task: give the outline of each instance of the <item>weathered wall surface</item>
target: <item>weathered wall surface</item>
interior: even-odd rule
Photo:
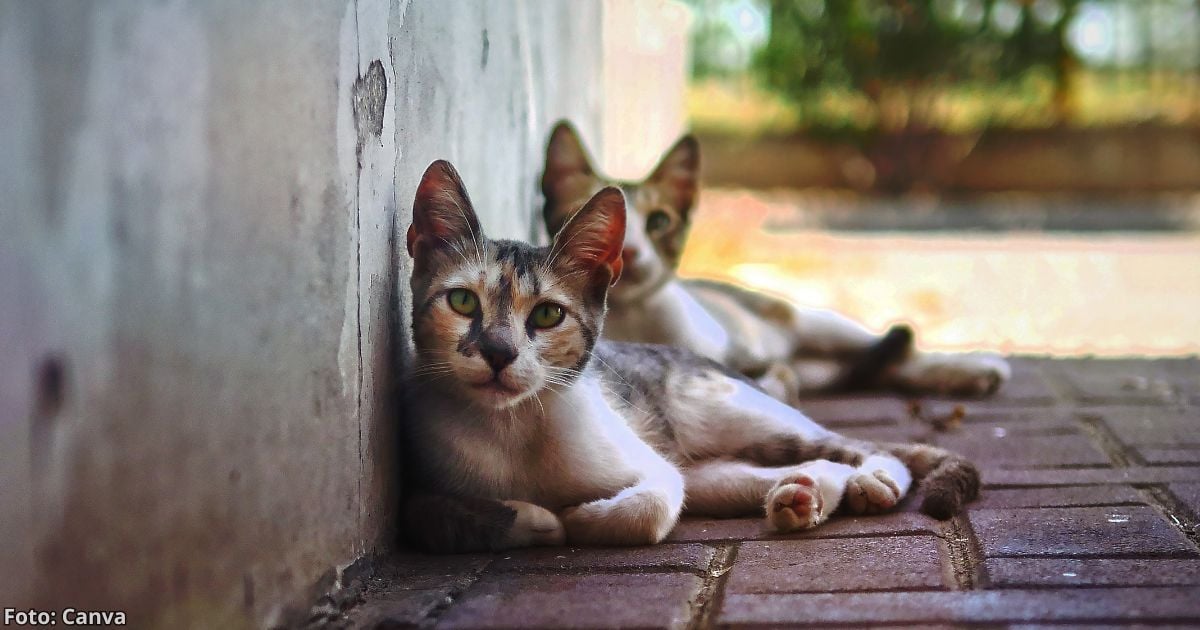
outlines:
[[[600,2],[385,0],[220,2],[4,2],[0,8],[0,448],[0,605],[122,609],[136,626],[255,626],[280,620],[283,602],[296,601],[331,568],[384,544],[396,482],[389,389],[408,324],[404,238],[417,179],[430,160],[447,157],[459,167],[490,234],[507,237],[531,236],[543,139],[555,118],[571,117],[591,139],[600,137],[601,11]]]

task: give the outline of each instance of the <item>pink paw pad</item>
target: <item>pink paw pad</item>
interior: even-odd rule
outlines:
[[[798,516],[807,516],[815,511],[819,515],[823,508],[823,500],[819,492],[813,492],[803,488],[814,488],[816,482],[808,477],[801,477],[791,482],[800,486],[791,497],[789,501],[777,500],[773,506],[774,512],[779,512],[786,508],[790,508]]]

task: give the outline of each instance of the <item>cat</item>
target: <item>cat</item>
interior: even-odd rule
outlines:
[[[850,513],[869,514],[889,510],[923,477],[924,511],[946,519],[978,493],[979,475],[970,463],[941,449],[922,445],[877,445],[834,434],[761,390],[743,375],[683,348],[602,340],[608,292],[622,274],[627,211],[623,194],[613,187],[601,189],[560,226],[548,247],[486,237],[461,179],[449,162],[436,161],[427,168],[417,190],[406,245],[414,264],[411,277],[414,361],[407,378],[404,432],[411,494],[403,510],[403,529],[416,548],[436,552],[494,550],[537,545],[636,545],[657,543],[669,534],[683,511],[720,517],[762,513],[773,530],[787,532],[819,526],[843,503]]]
[[[754,378],[780,399],[797,405],[803,392],[846,389],[887,388],[911,392],[981,396],[995,392],[1011,375],[1007,362],[991,353],[949,354],[914,351],[912,330],[899,324],[880,337],[849,318],[828,310],[800,308],[781,298],[731,284],[706,280],[682,280],[675,276],[698,195],[699,145],[695,138],[687,134],[669,149],[651,174],[641,182],[618,182],[598,174],[576,131],[564,120],[555,125],[548,143],[541,187],[545,197],[543,219],[550,234],[554,234],[577,209],[599,189],[616,185],[625,195],[629,214],[623,251],[624,277],[610,294],[606,334],[616,340],[662,343],[687,348]]]

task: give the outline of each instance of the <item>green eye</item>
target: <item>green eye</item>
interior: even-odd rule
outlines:
[[[537,328],[550,328],[556,326],[563,320],[565,312],[563,308],[556,304],[546,302],[538,305],[534,308],[530,318],[531,323]]]
[[[646,221],[646,230],[651,233],[660,231],[670,226],[671,222],[671,217],[665,211],[657,210],[649,214]]]
[[[461,315],[468,316],[474,315],[479,309],[479,303],[476,294],[466,289],[452,289],[448,295],[448,303],[453,310]]]

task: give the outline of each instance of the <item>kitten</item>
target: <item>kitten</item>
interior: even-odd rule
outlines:
[[[405,532],[420,549],[449,552],[570,543],[624,545],[657,543],[670,532],[682,511],[723,517],[762,512],[773,529],[785,532],[817,526],[843,503],[851,513],[877,513],[891,508],[907,493],[915,478],[925,478],[925,511],[945,519],[978,493],[979,475],[970,464],[940,449],[918,445],[880,446],[839,436],[766,394],[740,374],[689,351],[667,346],[601,341],[608,290],[621,274],[626,212],[623,195],[615,188],[601,189],[564,223],[548,247],[486,238],[459,176],[450,164],[438,160],[427,169],[417,190],[406,246],[414,261],[412,277],[414,364],[407,389],[406,442],[413,486],[420,489],[405,507]]]
[[[1002,358],[988,354],[944,354],[913,351],[911,330],[899,325],[880,337],[846,317],[830,311],[798,307],[783,299],[727,283],[678,279],[675,275],[698,193],[699,147],[693,136],[685,136],[670,149],[650,176],[640,183],[618,182],[605,178],[594,169],[576,131],[566,122],[558,123],[551,134],[541,186],[546,199],[543,215],[549,232],[553,235],[590,196],[605,186],[618,186],[625,195],[629,214],[623,253],[625,276],[610,294],[606,332],[611,339],[669,344],[689,349],[756,379],[777,397],[795,405],[801,391],[882,387],[917,392],[986,396],[1010,377],[1010,368]]]

